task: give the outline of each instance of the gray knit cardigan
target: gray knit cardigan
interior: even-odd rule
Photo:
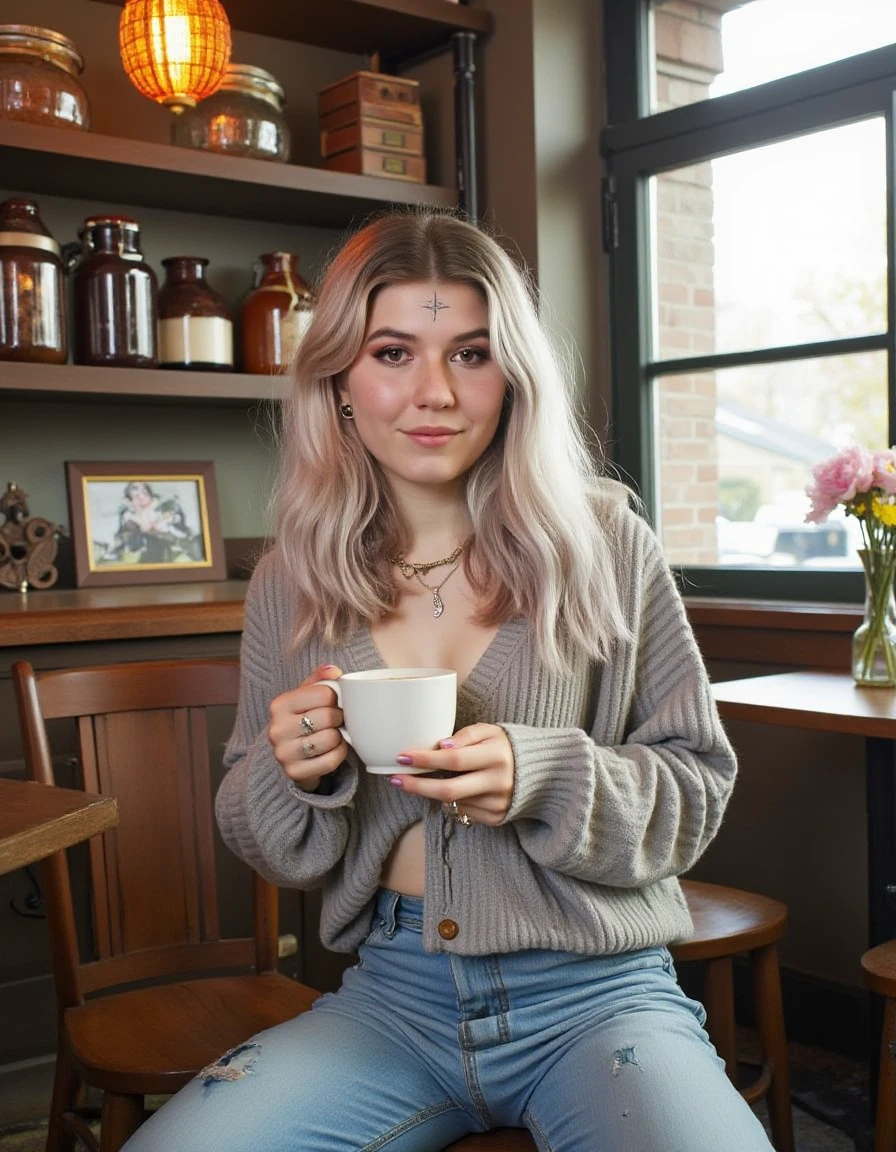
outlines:
[[[522,617],[506,622],[458,691],[457,728],[479,721],[500,724],[509,736],[515,760],[515,784],[510,809],[500,827],[458,825],[438,804],[397,790],[384,777],[365,773],[354,752],[332,776],[330,791],[309,794],[294,788],[275,759],[265,732],[273,697],[296,686],[320,664],[333,663],[345,672],[385,666],[366,625],[335,647],[315,641],[287,655],[292,626],[289,592],[274,552],[262,558],[248,589],[242,645],[242,687],[235,727],[225,752],[226,774],[217,795],[217,818],[227,845],[261,873],[282,886],[322,890],[321,939],[331,950],[352,951],[368,935],[383,863],[403,830],[422,820],[425,840],[424,947],[433,952],[480,954],[541,948],[596,954],[618,953],[686,938],[692,927],[676,876],[689,870],[715,835],[733,786],[736,767],[681,600],[653,532],[636,513],[621,508],[602,510],[619,521],[609,526],[616,543],[618,585],[633,641],[619,644],[604,666],[582,658],[570,675],[550,673],[538,659],[532,632]],[[453,939],[442,939],[437,926],[447,918],[459,927]]]

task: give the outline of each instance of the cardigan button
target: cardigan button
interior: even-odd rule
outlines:
[[[459,925],[453,920],[447,918],[440,921],[438,925],[438,931],[440,936],[444,939],[449,941],[455,939],[459,932]]]

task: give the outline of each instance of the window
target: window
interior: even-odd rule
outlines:
[[[896,5],[882,0],[689,0],[605,0],[609,122],[602,144],[607,167],[608,246],[611,250],[615,460],[643,494],[670,561],[682,570],[689,592],[857,600],[861,592],[855,523],[833,517],[825,526],[807,525],[805,491],[812,465],[852,441],[875,448],[896,442],[893,343],[893,111],[896,85]]]

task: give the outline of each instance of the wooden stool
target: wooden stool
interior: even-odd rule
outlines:
[[[896,1147],[896,941],[887,941],[867,951],[861,958],[862,976],[863,982],[870,991],[884,997],[885,1005],[881,1039],[875,1124],[875,1152],[892,1152]]]
[[[702,999],[707,1013],[707,1030],[733,1083],[738,1087],[733,979],[733,958],[745,952],[749,957],[752,975],[754,1008],[762,1060],[760,1076],[740,1091],[749,1104],[766,1097],[773,1142],[776,1152],[794,1152],[788,1061],[776,943],[783,937],[787,924],[787,910],[784,904],[758,894],[696,881],[682,880],[682,886],[694,923],[694,936],[670,949],[676,962],[704,961],[705,965]],[[526,1130],[502,1129],[490,1133],[465,1137],[449,1146],[446,1152],[535,1152],[536,1145]],[[894,1094],[893,1115],[896,1122],[896,1076],[892,1081]],[[896,958],[893,959],[892,989],[896,990]]]
[[[784,904],[756,893],[685,879],[682,886],[694,923],[694,936],[670,948],[676,963],[703,961],[705,965],[702,1001],[707,1013],[707,1031],[720,1057],[724,1060],[728,1076],[749,1103],[766,1098],[773,1144],[777,1152],[794,1152],[788,1056],[784,1024],[777,945],[787,928],[787,909]],[[733,980],[733,958],[740,953],[749,955],[754,1011],[762,1063],[758,1079],[743,1088],[738,1085]]]

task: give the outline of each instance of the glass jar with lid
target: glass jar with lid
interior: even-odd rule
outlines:
[[[244,157],[287,162],[290,154],[290,131],[283,114],[284,90],[270,73],[256,66],[230,63],[218,90],[192,108],[186,109],[175,118],[172,132],[173,142],[178,145]]]
[[[64,270],[60,247],[41,220],[36,202],[12,197],[0,204],[0,359],[46,363],[63,363],[68,359],[64,303]]]
[[[167,276],[159,292],[159,360],[161,367],[221,371],[230,371],[233,367],[233,323],[224,298],[207,281],[205,270],[210,262],[207,258],[192,256],[173,256],[161,260]]]
[[[88,96],[79,79],[84,63],[73,42],[62,34],[46,28],[17,24],[0,24],[0,118],[54,126],[81,129],[90,129],[90,112]]]
[[[80,253],[74,258],[77,266],[74,278],[74,337],[75,361],[80,364],[100,366],[155,367],[158,363],[158,288],[156,275],[140,254],[140,225],[129,217],[112,215],[87,218],[79,231]]]

